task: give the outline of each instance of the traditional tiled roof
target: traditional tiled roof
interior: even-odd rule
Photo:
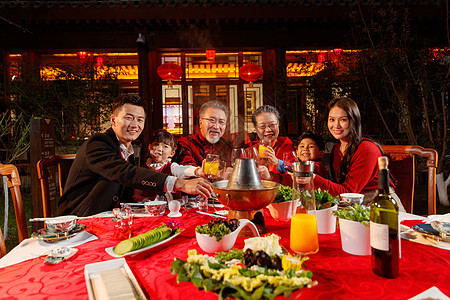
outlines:
[[[362,5],[395,5],[399,6],[410,5],[441,5],[443,0],[349,0],[74,0],[70,1],[66,0],[57,1],[9,0],[0,0],[0,8],[4,7],[9,8],[53,8],[57,7],[62,8],[125,8],[132,7],[136,8],[149,7],[175,7],[179,6],[184,7],[198,7],[205,6],[210,7],[217,6],[221,7],[228,6],[234,7],[241,6],[245,7],[250,6],[260,7],[261,6],[295,7],[300,6],[350,6],[357,5],[358,1]]]

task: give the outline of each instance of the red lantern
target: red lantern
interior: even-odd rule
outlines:
[[[98,56],[96,59],[96,66],[98,67],[102,67],[103,65],[104,60],[103,59],[101,56]]]
[[[214,61],[215,59],[215,50],[206,50],[206,57],[208,61]]]
[[[318,56],[318,63],[324,63],[326,60],[326,54],[322,53],[321,52]]]
[[[87,52],[85,51],[80,51],[77,53],[80,59],[84,60],[87,56]]]
[[[158,75],[164,80],[167,80],[169,88],[172,88],[173,86],[172,80],[176,80],[180,78],[181,78],[183,72],[181,66],[178,65],[173,63],[163,63],[165,64],[160,65],[157,70]]]
[[[338,48],[334,48],[336,49],[333,49],[334,54],[338,56],[340,56],[343,50],[344,49]]]
[[[240,78],[246,81],[249,81],[249,87],[252,88],[253,86],[253,82],[259,79],[263,74],[263,70],[261,66],[251,63],[252,64],[247,64],[240,67],[239,72]]]

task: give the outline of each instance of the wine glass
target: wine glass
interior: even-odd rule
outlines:
[[[244,158],[253,158],[255,161],[256,165],[259,165],[259,158],[258,149],[255,147],[248,147],[250,148],[246,148],[244,152]]]
[[[245,155],[244,149],[242,148],[234,148],[236,149],[232,149],[232,153],[231,155],[232,159],[231,162],[231,166],[234,167],[235,165],[235,160],[238,158],[243,158]]]
[[[292,163],[297,162],[298,162],[298,160],[294,151],[289,151],[291,152],[287,152],[283,153],[283,155],[284,167],[286,171],[292,172]]]

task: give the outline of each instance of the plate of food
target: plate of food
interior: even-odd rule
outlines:
[[[126,240],[121,241],[114,247],[109,247],[104,250],[110,255],[117,258],[132,255],[143,252],[168,242],[177,236],[183,231],[179,227],[177,223],[178,222],[170,221],[168,223],[164,224],[146,232],[142,234],[138,235]]]
[[[68,231],[64,232],[55,232],[51,231],[46,228],[43,228],[36,231],[31,234],[31,237],[34,238],[50,243],[59,241],[71,238],[82,232],[86,229],[86,225],[82,224],[76,224],[74,228]]]
[[[270,236],[253,238],[244,249],[234,249],[224,252],[218,252],[213,255],[199,254],[196,249],[188,250],[187,260],[176,258],[171,265],[171,273],[177,276],[177,282],[192,282],[195,288],[220,294],[222,299],[232,298],[249,299],[272,299],[280,295],[287,297],[294,291],[303,288],[315,286],[317,282],[312,279],[313,275],[311,271],[304,269],[303,263],[309,258],[305,256],[292,256],[288,254],[283,254],[281,246],[278,244],[279,236],[271,235]]]

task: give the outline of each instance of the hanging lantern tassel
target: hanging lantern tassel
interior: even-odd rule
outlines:
[[[242,66],[239,70],[240,78],[244,80],[249,82],[249,87],[253,89],[253,82],[258,80],[263,74],[263,70],[261,66],[251,63],[252,64],[247,64]]]
[[[173,80],[177,80],[181,78],[182,74],[182,68],[178,64],[170,63],[165,63],[161,65],[160,65],[157,70],[158,75],[164,80],[168,80],[168,86],[169,88],[173,88]]]

